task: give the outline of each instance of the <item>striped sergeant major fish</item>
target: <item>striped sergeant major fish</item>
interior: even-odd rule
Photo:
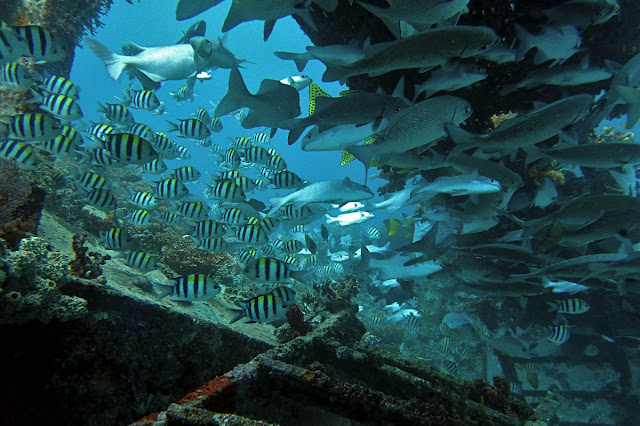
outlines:
[[[159,261],[158,257],[147,253],[142,251],[133,251],[129,252],[125,258],[125,264],[131,267],[145,271],[151,271],[157,269]]]
[[[568,341],[570,337],[570,333],[568,325],[561,325],[559,326],[555,326],[551,328],[550,334],[547,338],[547,340],[558,345],[560,345]]]
[[[107,189],[108,185],[106,178],[96,173],[88,171],[82,174],[77,178],[77,182],[79,186],[83,189],[88,192],[92,191],[94,189]]]
[[[195,115],[196,119],[197,119],[206,124],[210,122],[211,118],[208,112],[205,108],[200,107],[196,110]]]
[[[142,164],[150,162],[159,156],[151,144],[145,139],[133,134],[127,133],[116,133],[114,134],[109,134],[104,146],[114,158],[120,162],[130,164]]]
[[[222,238],[204,239],[201,240],[194,238],[194,243],[196,249],[202,250],[214,253],[216,252],[227,251],[228,247],[228,243]]]
[[[6,130],[0,129],[0,136],[5,135],[10,139],[26,141],[46,141],[52,139],[60,133],[61,127],[56,119],[46,114],[36,113],[26,113],[9,117]]]
[[[220,118],[216,117],[212,117],[214,118],[211,118],[208,126],[210,131],[214,133],[218,133],[222,131],[223,129],[223,124]]]
[[[73,143],[73,141],[67,137],[62,135],[59,135],[54,138],[48,141],[37,143],[37,147],[42,150],[49,153],[53,154],[57,156],[62,156],[67,155],[78,156],[78,153],[75,151],[79,148]]]
[[[88,133],[90,138],[94,141],[99,143],[108,141],[108,135],[115,133],[115,128],[109,125],[101,123],[97,123],[87,127],[85,131]]]
[[[125,218],[126,222],[138,228],[149,228],[152,224],[151,214],[145,210],[139,209],[132,212]]]
[[[167,167],[161,158],[157,158],[149,162],[142,165],[142,172],[145,173],[152,174],[156,175],[161,174],[167,171]]]
[[[218,283],[211,277],[207,275],[199,273],[193,273],[173,278],[169,280],[169,284],[162,284],[152,280],[152,283],[161,290],[156,300],[160,300],[167,296],[171,295],[170,300],[175,301],[184,301],[189,302],[209,300],[219,294],[221,289]]]
[[[141,208],[154,208],[158,206],[158,199],[152,194],[148,192],[134,192],[129,197],[129,202]]]
[[[259,132],[254,134],[251,138],[254,142],[260,143],[263,144],[267,144],[271,141],[270,139],[270,135],[264,132]]]
[[[188,194],[189,192],[185,185],[181,182],[176,179],[171,178],[158,181],[156,185],[155,192],[156,196],[161,199],[176,199],[181,198]]]
[[[82,136],[77,130],[72,127],[68,126],[62,126],[60,133],[63,136],[67,137],[72,141],[74,145],[79,147],[83,145],[84,144],[84,140]]]
[[[80,89],[67,79],[66,78],[54,75],[49,76],[44,78],[40,81],[39,88],[51,94],[56,94],[66,96],[75,99],[79,99]]]
[[[127,250],[130,244],[133,240],[126,230],[121,228],[111,228],[105,231],[101,231],[99,235],[101,241],[105,248],[112,250]]]
[[[9,140],[5,141],[0,141],[0,158],[7,160],[15,161],[19,168],[26,170],[37,170],[36,158],[32,148],[29,145]]]
[[[152,129],[148,126],[144,124],[140,123],[134,123],[129,125],[125,131],[127,133],[134,134],[148,141],[155,147],[153,143],[156,136]]]
[[[238,240],[243,243],[265,243],[268,241],[268,237],[266,233],[257,225],[250,224],[237,227],[235,234]]]
[[[224,201],[237,202],[241,202],[245,200],[245,196],[244,192],[241,187],[232,181],[225,180],[216,182],[211,186],[209,186],[210,192],[210,197],[218,199]]]
[[[272,179],[272,183],[275,189],[288,189],[297,188],[301,186],[304,182],[301,178],[294,173],[288,170],[284,170],[275,174]]]
[[[226,233],[226,228],[220,223],[213,220],[203,220],[195,223],[194,228],[193,236],[208,239],[212,239],[221,237]]]
[[[187,201],[188,202],[181,202],[176,213],[186,218],[200,220],[208,218],[208,212],[209,208],[206,204],[200,201],[195,201],[191,202]]]
[[[549,306],[548,312],[556,311],[563,314],[581,314],[587,312],[590,308],[589,304],[585,301],[581,299],[576,298],[569,299],[551,302],[546,302]]]
[[[107,212],[115,210],[117,207],[117,201],[115,197],[109,190],[105,189],[92,189],[87,196],[83,198],[86,203],[100,210]]]
[[[177,124],[170,121],[166,120],[169,125],[170,125],[169,132],[176,131],[178,132],[178,136],[195,140],[200,140],[205,139],[211,135],[211,132],[203,122],[197,119],[178,119],[179,123]]]
[[[264,257],[257,259],[245,267],[244,271],[245,275],[257,283],[278,283],[290,281],[294,279],[298,281],[305,281],[304,279],[306,275],[300,271],[292,271],[287,263],[274,258]]]
[[[175,169],[170,176],[182,182],[195,182],[201,177],[201,173],[195,168],[191,166],[185,166]]]
[[[123,94],[122,103],[123,105],[128,106],[132,108],[150,111],[154,110],[160,106],[160,102],[156,95],[152,91],[146,90],[135,90],[128,88],[126,88]]]
[[[288,287],[284,286],[280,286],[268,293],[259,295],[253,298],[241,301],[243,308],[231,310],[237,314],[229,323],[234,323],[243,318],[246,318],[245,323],[270,323],[284,318],[290,307],[293,305],[295,297],[295,291]]]
[[[9,62],[0,68],[0,86],[4,86],[11,89],[24,91],[29,89],[35,84],[35,80],[31,76],[25,67],[19,63],[15,62]]]
[[[58,118],[71,121],[79,119],[83,117],[83,113],[78,103],[73,98],[57,94],[49,94],[42,96],[38,95],[27,102],[34,103],[40,103],[40,107],[41,109],[50,113]]]
[[[11,62],[23,57],[30,57],[35,59],[40,62],[54,62],[59,61],[68,56],[68,52],[65,46],[49,31],[39,26],[27,25],[29,26],[9,26],[3,23],[0,26],[0,62]]]
[[[98,102],[98,112],[103,113],[107,119],[115,123],[123,125],[127,125],[131,124],[135,122],[133,116],[126,106],[120,104],[116,104],[106,103],[106,106]]]

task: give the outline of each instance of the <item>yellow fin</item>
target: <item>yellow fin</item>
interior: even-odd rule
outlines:
[[[366,140],[365,140],[364,144],[367,145],[373,144],[380,136],[379,134],[374,134],[371,136]]]
[[[350,95],[367,93],[369,92],[362,90],[345,90],[340,92],[340,97],[348,96]]]
[[[389,229],[388,236],[392,236],[396,234],[399,230],[401,226],[399,222],[396,220],[392,218],[390,218],[389,221]]]
[[[348,152],[343,150],[342,153],[342,157],[341,161],[340,166],[344,166],[344,165],[349,163],[355,160],[355,158],[352,154]]]
[[[328,93],[315,83],[311,83],[309,87],[309,95],[310,99],[309,110],[309,115],[313,114],[315,110],[315,99],[318,97],[332,97]]]
[[[395,172],[398,174],[404,174],[409,173],[415,170],[416,169],[408,168],[404,168],[397,171]]]

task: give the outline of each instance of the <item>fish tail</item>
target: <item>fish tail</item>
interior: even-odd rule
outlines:
[[[346,80],[347,69],[345,67],[335,66],[328,66],[326,71],[324,73],[322,79],[323,82],[329,82],[338,81],[344,84]]]
[[[231,311],[232,311],[237,315],[228,323],[231,324],[232,324],[245,317],[245,314],[244,309],[234,308],[232,308]]]
[[[517,39],[518,39],[518,47],[516,55],[516,62],[522,60],[526,54],[531,48],[531,34],[523,27],[517,24],[514,26]]]
[[[307,64],[309,59],[306,55],[297,53],[289,52],[277,51],[273,53],[277,57],[284,60],[293,60],[299,72],[303,71]]]
[[[108,48],[96,40],[91,38],[86,38],[86,43],[91,49],[105,64],[108,73],[112,79],[117,80],[127,65],[122,59],[122,55],[117,55]]]
[[[546,302],[548,306],[549,307],[548,312],[552,312],[557,311],[559,306],[558,305],[556,302],[548,302],[548,301]]]
[[[216,117],[228,114],[234,111],[246,106],[247,100],[251,98],[251,95],[246,86],[242,77],[242,76],[237,68],[232,68],[229,77],[229,85],[227,94],[222,99],[217,106],[214,115]]]
[[[176,131],[179,129],[179,125],[170,121],[165,119],[165,120],[170,127],[168,131],[169,132]]]

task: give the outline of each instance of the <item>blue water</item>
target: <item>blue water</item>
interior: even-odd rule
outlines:
[[[207,37],[215,40],[222,37],[221,29],[231,2],[225,2],[192,19],[181,22],[175,20],[175,0],[156,0],[132,4],[122,1],[115,2],[107,15],[102,18],[104,25],[93,37],[114,51],[119,52],[120,46],[132,42],[142,46],[158,46],[174,44],[191,25],[201,19],[207,22]],[[303,73],[298,72],[293,62],[279,59],[271,52],[278,51],[304,52],[305,46],[313,44],[291,16],[278,20],[268,42],[263,42],[263,21],[254,21],[241,24],[227,33],[227,46],[236,56],[247,60],[241,72],[250,92],[256,93],[263,78],[280,80],[290,75],[306,74],[319,83],[325,68],[319,61],[310,61]],[[85,115],[85,120],[99,120],[102,116],[96,110],[97,102],[116,103],[130,81],[125,73],[116,82],[109,77],[101,60],[83,43],[77,50],[70,80],[82,88],[80,103]],[[166,104],[166,113],[160,117],[148,111],[132,110],[135,119],[148,125],[155,131],[166,132],[169,127],[165,120],[191,117],[198,107],[206,108],[212,113],[213,107],[227,92],[229,70],[219,69],[212,72],[212,80],[196,83],[194,101],[177,102],[169,95],[184,85],[185,81],[167,81],[157,93],[159,99]],[[364,179],[364,168],[358,161],[340,167],[341,152],[303,152],[299,142],[291,146],[286,143],[287,131],[279,130],[268,147],[274,147],[286,161],[289,169],[310,182],[348,177],[362,183]],[[186,164],[193,165],[202,172],[218,173],[217,157],[212,156],[209,149],[196,146],[192,141],[179,138],[167,133],[173,140],[188,147],[192,159],[187,161],[166,161],[169,169]],[[212,135],[213,142],[228,148],[228,137],[250,136],[263,129],[243,129],[232,116],[221,117],[224,127],[223,131]],[[335,83],[321,83],[321,87],[335,97],[348,87]],[[285,195],[291,191],[270,190],[253,196],[264,201],[270,197]],[[300,92],[302,116],[307,115],[309,101],[307,88]],[[199,194],[208,178],[197,184],[188,184],[192,193]],[[373,191],[386,182],[374,179],[367,182]],[[132,88],[140,89],[139,82],[132,80]]]

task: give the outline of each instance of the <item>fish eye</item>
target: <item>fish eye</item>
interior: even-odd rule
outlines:
[[[470,107],[467,107],[464,112],[466,114],[471,114],[472,111]]]
[[[483,45],[479,48],[482,50],[487,50],[489,48],[488,45]]]

